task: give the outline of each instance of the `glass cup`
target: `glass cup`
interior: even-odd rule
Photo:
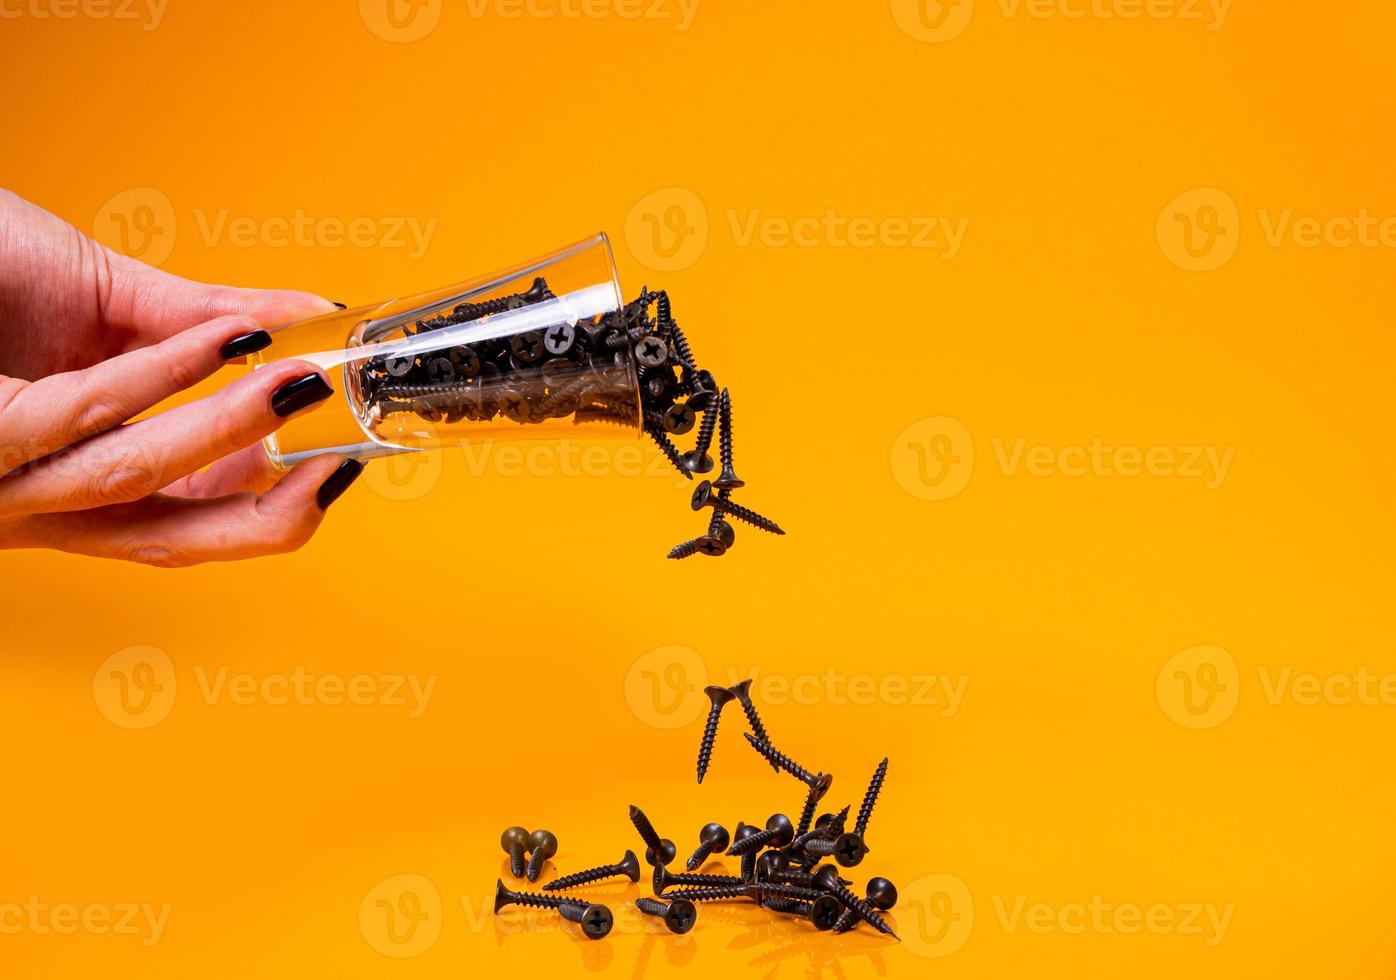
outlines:
[[[481,438],[517,439],[640,433],[643,419],[637,370],[619,314],[624,303],[608,238],[599,235],[516,268],[415,296],[328,314],[272,331],[273,344],[249,358],[254,369],[288,358],[308,361],[323,369],[338,392],[315,409],[291,420],[264,441],[274,466],[283,470],[317,454],[336,453],[359,459],[459,445]]]

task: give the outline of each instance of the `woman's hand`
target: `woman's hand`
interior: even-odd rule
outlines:
[[[314,458],[283,475],[274,470],[258,442],[287,420],[333,394],[327,377],[310,363],[287,361],[258,370],[210,396],[134,423],[130,419],[211,375],[224,364],[269,345],[266,327],[323,314],[335,305],[310,294],[210,286],[183,280],[111,252],[54,216],[0,189],[0,548],[48,548],[164,566],[246,558],[297,549],[312,536],[328,506],[357,478],[363,464],[336,456]]]

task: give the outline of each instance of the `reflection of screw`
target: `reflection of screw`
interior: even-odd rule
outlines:
[[[646,845],[645,860],[652,866],[669,864],[676,856],[676,847],[672,840],[659,837],[648,818],[640,808],[631,805],[629,811],[630,820]]]
[[[742,840],[731,845],[727,852],[727,856],[736,856],[759,850],[768,845],[779,848],[788,844],[793,837],[793,825],[786,815],[780,813],[771,815],[766,824],[765,829],[749,836]]]
[[[723,471],[713,485],[720,490],[731,490],[743,487],[745,483],[736,476],[733,466],[732,413],[729,390],[725,387],[721,393],[719,405],[719,455]]]
[[[805,854],[819,856],[832,856],[842,867],[853,867],[860,864],[866,852],[866,848],[861,838],[856,833],[846,832],[832,839],[819,838],[808,842],[804,846]]]
[[[650,898],[639,898],[635,904],[637,909],[645,914],[662,918],[669,931],[676,934],[683,934],[691,930],[697,919],[697,910],[693,903],[685,899],[676,899],[666,902]]]
[[[627,850],[619,864],[605,865],[571,874],[557,879],[542,887],[542,891],[554,891],[567,889],[603,880],[607,878],[623,876],[628,877],[632,883],[640,879],[640,869],[638,859],[632,850]]]
[[[609,908],[603,905],[567,903],[561,906],[558,911],[563,918],[580,925],[584,934],[590,939],[598,940],[608,935],[613,926],[613,916]]]
[[[543,864],[556,853],[558,846],[557,838],[550,832],[545,830],[536,830],[529,836],[528,843],[531,852],[526,871],[526,877],[531,882],[536,882],[541,873]]]
[[[721,712],[726,703],[734,698],[731,690],[718,686],[708,686],[703,691],[710,699],[710,709],[701,741],[697,764],[697,782],[701,784],[708,768],[717,732]]]
[[[879,910],[886,911],[891,909],[897,904],[898,892],[895,885],[889,880],[883,877],[873,877],[866,884],[866,898],[869,904]],[[834,933],[843,933],[854,927],[859,919],[858,914],[851,908],[846,908],[833,927]]]
[[[775,522],[749,509],[728,500],[719,498],[710,481],[704,480],[697,486],[691,499],[691,508],[695,511],[712,506],[727,515],[774,534],[781,535],[786,534]]]
[[[503,850],[509,854],[511,871],[512,875],[516,878],[523,878],[525,871],[525,854],[529,833],[525,828],[515,826],[507,829],[501,836],[501,845]]]
[[[865,831],[885,778],[889,763],[888,759],[884,758],[875,771],[870,781],[857,817],[853,831],[861,837],[865,835]]]
[[[708,858],[712,852],[725,850],[730,842],[729,832],[722,825],[714,822],[706,825],[699,831],[699,844],[688,860],[686,866],[689,871],[696,871]]]

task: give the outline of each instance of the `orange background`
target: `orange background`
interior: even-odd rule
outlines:
[[[1343,676],[1396,674],[1391,621],[1391,248],[1379,241],[1343,248],[1337,227],[1310,248],[1266,234],[1283,217],[1394,216],[1388,7],[1236,0],[1221,23],[1143,15],[1119,0],[1075,18],[996,0],[921,11],[901,0],[831,6],[702,0],[690,24],[620,15],[633,8],[539,2],[530,8],[457,0],[400,8],[395,32],[382,2],[169,3],[160,20],[40,17],[54,0],[3,0],[1,149],[7,186],[118,246],[112,208],[153,208],[130,248],[168,252],[163,267],[200,280],[305,288],[353,305],[450,283],[608,229],[628,292],[663,285],[702,358],[735,393],[741,497],[791,530],[779,541],[744,530],[724,561],[664,562],[663,552],[698,529],[675,479],[629,470],[615,447],[600,476],[570,475],[540,456],[516,470],[451,450],[420,469],[375,462],[302,554],[172,573],[37,552],[0,555],[8,593],[0,713],[9,801],[0,820],[0,910],[10,902],[169,904],[161,937],[0,931],[5,976],[455,976],[508,970],[954,976],[1396,976],[1391,697],[1344,698]],[[496,835],[511,822],[557,831],[562,871],[611,860],[635,843],[625,805],[642,804],[686,853],[702,823],[798,812],[798,786],[760,766],[728,716],[706,786],[691,782],[703,685],[756,672],[771,735],[794,757],[838,774],[831,801],[854,801],[883,753],[893,760],[863,868],[901,884],[900,945],[862,931],[836,938],[738,906],[707,909],[682,941],[626,914],[608,941],[588,945],[544,915],[480,915],[502,863]],[[257,678],[409,674],[434,680],[429,706],[238,703],[200,690],[220,669]],[[427,250],[206,234],[222,211],[230,218],[436,221]],[[830,212],[879,222],[870,248],[744,235],[753,218],[791,220]],[[1113,908],[1231,910],[1223,935],[1074,915],[1094,899]],[[1217,480],[1168,469],[1128,476],[1133,455],[1206,446],[1232,462]],[[901,244],[892,224],[937,216],[968,223],[959,252]],[[144,662],[164,688],[146,718],[123,717],[111,685]],[[409,890],[425,916],[408,943],[394,943],[377,898],[396,908]],[[925,674],[965,683],[960,704],[903,703]],[[1094,439],[1126,453],[1077,471]],[[846,680],[862,676],[876,693],[852,698]],[[608,890],[618,913],[635,889]]]

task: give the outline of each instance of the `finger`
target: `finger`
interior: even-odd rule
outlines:
[[[211,561],[230,561],[295,551],[309,541],[320,525],[327,507],[354,482],[364,465],[338,456],[325,456],[303,462],[263,495],[242,494],[202,500],[156,495],[131,503],[75,513],[38,515],[24,519],[10,536],[12,546],[53,548],[79,554],[137,562],[162,567],[183,567]]]
[[[162,494],[181,497],[208,498],[243,492],[265,493],[285,475],[273,466],[264,448],[260,444],[251,446],[216,462],[210,467],[185,476],[161,489]]]
[[[163,340],[195,324],[229,314],[249,317],[265,330],[317,316],[343,307],[311,293],[289,290],[265,290],[206,284],[184,279],[107,250],[110,285],[102,300],[101,316],[107,328],[125,334],[122,350],[130,350]]]
[[[0,475],[31,461],[118,426],[182,390],[210,376],[226,362],[270,345],[272,338],[247,316],[222,317],[175,335],[159,344],[122,354],[82,370],[53,375],[28,383],[9,378],[10,396],[0,412]]]
[[[104,433],[35,462],[0,480],[0,516],[80,510],[135,501],[201,468],[256,443],[287,420],[334,394],[326,376],[311,364],[294,360],[274,363],[235,382],[214,395]]]

